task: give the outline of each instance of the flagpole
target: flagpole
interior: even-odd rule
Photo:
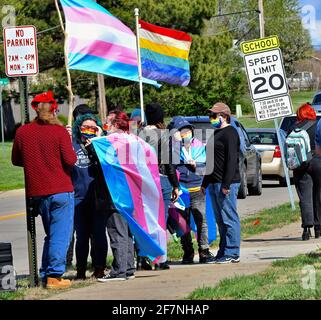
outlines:
[[[134,10],[136,22],[136,38],[137,52],[138,70],[139,80],[140,98],[141,118],[141,122],[144,123],[145,121],[144,109],[143,92],[142,72],[141,60],[140,47],[140,40],[139,42],[140,37],[140,33],[139,14],[139,10],[140,9],[136,8]]]
[[[104,79],[104,75],[102,74],[97,73],[97,79],[99,98],[99,112],[102,124],[103,123],[105,123],[108,112],[107,104],[106,99],[105,84]],[[93,0],[93,1],[97,3],[97,0]]]
[[[68,56],[67,41],[68,35],[65,30],[63,21],[61,13],[59,8],[58,1],[59,0],[55,0],[55,3],[59,18],[62,30],[63,31],[65,40],[64,41],[64,51],[65,65],[67,76],[67,83],[68,83],[66,87],[68,91],[69,95],[69,99],[68,103],[69,107],[68,114],[68,125],[71,126],[72,122],[72,116],[74,100],[74,95],[72,89],[72,85],[70,72],[68,68]]]

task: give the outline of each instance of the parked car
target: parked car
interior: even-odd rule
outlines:
[[[316,111],[317,114],[321,114],[321,91],[317,93],[316,93],[312,101],[312,106]]]
[[[239,164],[240,168],[241,182],[238,197],[240,199],[245,199],[247,195],[262,195],[262,180],[261,157],[259,153],[251,143],[246,131],[240,122],[235,118],[231,116],[231,124],[238,132],[240,139],[240,155]],[[197,138],[206,144],[208,140],[215,130],[211,124],[208,116],[188,116],[184,118],[195,127]],[[196,130],[200,128],[199,132]]]
[[[246,130],[250,139],[250,141],[261,155],[262,163],[262,173],[263,179],[274,180],[278,180],[281,187],[286,186],[286,180],[282,162],[280,146],[278,142],[276,130],[275,128],[248,128]],[[292,177],[293,176],[293,172],[289,169],[289,176]]]

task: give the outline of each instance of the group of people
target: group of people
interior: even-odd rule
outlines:
[[[24,125],[17,130],[12,151],[12,164],[24,167],[27,202],[31,200],[42,219],[46,235],[44,244],[40,274],[44,285],[48,288],[64,288],[70,286],[70,281],[62,277],[66,269],[67,252],[73,250],[73,236],[75,232],[76,279],[85,279],[89,253],[94,271],[92,275],[100,282],[135,279],[135,240],[124,217],[117,211],[105,181],[101,166],[92,144],[92,138],[121,134],[138,134],[156,151],[166,222],[168,218],[170,205],[178,200],[181,187],[188,190],[190,202],[183,214],[188,222],[192,214],[196,225],[199,259],[199,263],[236,263],[240,261],[240,223],[236,206],[238,190],[240,182],[239,165],[240,140],[237,131],[230,124],[231,110],[225,103],[216,103],[208,112],[211,124],[216,129],[206,145],[195,138],[193,126],[182,117],[175,117],[171,123],[174,135],[165,134],[166,128],[163,109],[157,102],[146,105],[146,114],[147,124],[138,122],[138,126],[133,125],[126,113],[116,110],[109,113],[103,124],[86,104],[75,107],[73,126],[65,128],[57,119],[57,103],[51,91],[35,96],[31,105],[38,115],[31,123]],[[215,257],[209,250],[205,200],[206,189],[214,212],[220,235],[219,249]],[[181,263],[188,264],[194,262],[194,251],[191,233],[186,233],[180,238],[184,253]],[[106,229],[108,234],[113,255],[111,271],[106,274],[106,261],[108,247]],[[167,261],[155,265],[160,269],[170,269]],[[144,259],[136,248],[137,261]],[[179,161],[171,161],[176,151]]]

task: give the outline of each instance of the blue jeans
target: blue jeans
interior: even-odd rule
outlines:
[[[171,200],[172,188],[172,187],[169,180],[167,176],[160,175],[160,179],[162,191],[163,198],[164,202],[165,212],[165,221],[167,224],[168,216],[168,212]]]
[[[218,257],[227,256],[240,256],[240,243],[241,239],[240,232],[240,220],[237,211],[237,196],[240,184],[236,183],[230,185],[230,195],[224,195],[221,190],[221,183],[216,183],[208,185],[210,197],[213,206],[220,235],[219,250],[217,254]]]
[[[61,277],[65,271],[66,267],[66,254],[71,240],[73,228],[74,198],[74,192],[69,192],[67,193],[60,193],[52,195],[40,197],[39,210],[42,220],[46,236],[44,240],[43,254],[42,257],[42,264],[40,270],[40,274],[43,279],[50,277]]]

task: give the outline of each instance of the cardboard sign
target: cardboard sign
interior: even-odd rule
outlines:
[[[38,73],[38,57],[36,37],[36,28],[33,26],[20,26],[18,27],[8,27],[4,28],[4,45],[6,73],[9,77],[27,76],[34,75]]]

